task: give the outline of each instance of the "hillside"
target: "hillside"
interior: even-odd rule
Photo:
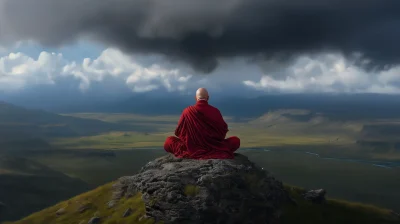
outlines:
[[[280,216],[280,224],[299,223],[327,224],[348,223],[381,224],[400,223],[400,218],[388,210],[369,205],[354,203],[332,199],[328,199],[322,204],[309,201],[302,196],[305,190],[297,187],[287,186],[281,189],[281,184],[266,172],[262,171],[247,160],[242,156],[233,162],[220,160],[195,162],[188,160],[175,159],[170,156],[166,156],[148,163],[136,176],[124,177],[115,182],[107,184],[94,190],[75,197],[29,216],[12,224],[36,224],[51,223],[58,224],[85,223],[94,218],[97,222],[92,223],[113,224],[156,223],[155,216],[162,223],[161,217],[174,223],[196,223],[209,217],[215,220],[222,219],[240,219],[244,218],[250,221],[257,217],[261,219],[270,218],[276,215]],[[191,210],[200,204],[207,206],[199,210]],[[201,204],[209,199],[213,199],[211,204]],[[290,196],[291,200],[286,200],[282,192]],[[247,201],[257,195],[254,201]],[[245,200],[246,204],[242,204],[241,200]],[[279,203],[282,210],[277,207]],[[256,212],[250,214],[250,210]]]
[[[90,189],[86,183],[78,179],[71,178],[63,174],[38,163],[24,158],[1,155],[0,158],[0,200],[5,206],[0,217],[1,219],[12,220],[18,219],[25,216],[73,196]]]
[[[67,200],[56,205],[33,214],[17,222],[6,222],[3,224],[35,224],[52,223],[57,224],[86,223],[96,212],[103,217],[112,216],[105,224],[151,224],[155,223],[153,219],[148,219],[142,218],[145,213],[145,207],[140,194],[134,196],[128,199],[122,199],[113,210],[109,209],[107,204],[112,196],[112,182],[94,190]],[[298,202],[298,206],[288,204],[285,206],[283,215],[281,220],[281,224],[291,224],[295,223],[300,224],[336,224],[341,223],[345,224],[350,223],[377,224],[393,224],[400,223],[400,219],[395,217],[390,211],[373,206],[332,199],[328,199],[325,205],[314,204],[302,198],[301,194],[306,190],[290,186],[285,186],[291,196]],[[90,204],[90,208],[81,214],[77,211],[82,204]],[[123,215],[129,208],[133,211],[129,218],[124,218]],[[64,215],[57,215],[57,211],[62,212]]]
[[[121,124],[113,124],[91,119],[85,119],[59,115],[44,111],[38,110],[29,110],[3,102],[0,102],[0,142],[5,141],[16,141],[28,139],[60,137],[67,137],[98,134],[98,133],[107,132],[113,130],[130,130],[135,126],[129,126]]]

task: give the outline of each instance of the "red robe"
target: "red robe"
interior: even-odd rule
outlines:
[[[179,158],[206,159],[233,159],[234,157],[233,153],[240,147],[240,139],[236,137],[225,138],[228,131],[228,127],[221,114],[218,109],[208,104],[208,102],[200,99],[194,106],[190,106],[183,111],[175,131],[177,137],[173,136],[167,138],[164,145],[164,149],[168,152],[173,154]]]

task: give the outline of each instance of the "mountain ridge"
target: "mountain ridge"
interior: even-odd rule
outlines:
[[[302,109],[325,114],[333,119],[352,119],[387,118],[397,117],[400,112],[400,100],[396,95],[374,94],[272,94],[248,97],[244,96],[222,95],[215,94],[210,96],[210,104],[219,108],[224,115],[238,117],[257,117],[269,111],[281,109]],[[194,103],[194,98],[189,95],[182,95],[171,93],[167,93],[162,96],[153,96],[150,94],[141,94],[110,102],[99,103],[95,105],[72,105],[67,107],[50,110],[59,113],[99,112],[110,113],[130,113],[152,115],[163,115],[180,114],[185,107]]]
[[[65,116],[42,110],[36,109],[28,109],[21,107],[2,101],[0,101],[0,142],[6,141],[11,142],[14,140],[41,139],[53,138],[60,136],[74,136],[91,135],[114,130],[119,130],[123,131],[127,130],[131,130],[133,126],[130,126],[122,124],[116,124],[104,122],[99,120],[78,118],[69,116]]]

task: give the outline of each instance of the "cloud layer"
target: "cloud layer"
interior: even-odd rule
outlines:
[[[361,93],[400,93],[400,66],[389,67],[383,70],[370,70],[366,71],[358,66],[361,60],[356,56],[351,60],[346,58],[342,55],[338,54],[321,54],[312,56],[302,56],[296,59],[293,64],[282,69],[279,74],[273,73],[268,73],[264,75],[257,81],[247,80],[242,83],[248,86],[260,90],[270,92],[297,93]],[[367,66],[371,61],[365,60],[361,62]]]
[[[361,60],[359,55],[354,55],[351,60],[339,53],[330,54],[303,55],[282,67],[279,62],[269,62],[268,71],[255,64],[249,64],[245,58],[236,58],[232,60],[220,60],[221,66],[209,76],[201,76],[185,65],[178,66],[154,57],[134,56],[122,52],[114,48],[108,48],[95,58],[86,58],[81,61],[68,60],[60,53],[42,52],[34,58],[19,52],[0,57],[0,92],[18,93],[28,88],[40,91],[43,85],[61,87],[73,84],[75,90],[84,93],[96,86],[97,90],[104,92],[103,95],[116,89],[129,89],[134,92],[148,92],[157,90],[183,93],[194,92],[196,88],[203,86],[208,88],[215,92],[245,95],[247,90],[251,91],[291,93],[295,92],[304,93],[316,92],[355,93],[400,93],[400,66],[387,67],[382,70],[365,70],[359,67],[360,63],[367,65],[372,62],[365,60]]]
[[[33,40],[47,46],[57,46],[72,42],[82,37],[94,39],[116,47],[127,53],[146,53],[167,55],[170,60],[186,61],[195,68],[204,72],[210,72],[216,68],[221,57],[254,56],[284,60],[306,53],[336,51],[346,56],[354,52],[358,52],[371,59],[374,65],[398,64],[400,59],[400,45],[396,43],[400,38],[400,12],[400,0],[290,0],[286,1],[278,0],[136,0],[129,1],[119,0],[0,0],[0,42],[7,43],[23,40]]]
[[[111,78],[121,80],[123,84],[128,86],[135,92],[142,92],[149,91],[163,87],[169,91],[174,91],[175,89],[184,90],[185,85],[192,75],[182,74],[179,69],[172,69],[158,64],[154,64],[144,67],[138,63],[138,60],[115,49],[110,48],[103,51],[101,55],[94,59],[86,58],[81,62],[71,61],[67,61],[62,54],[43,52],[35,59],[28,56],[22,53],[11,53],[8,55],[0,58],[0,90],[7,92],[17,92],[27,87],[46,85],[63,85],[66,78],[79,80],[79,89],[84,92],[90,88],[93,83],[107,82],[106,78]]]

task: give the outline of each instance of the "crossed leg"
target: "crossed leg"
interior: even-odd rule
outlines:
[[[178,138],[174,136],[171,136],[166,139],[164,146],[165,151],[173,154],[178,157],[179,157],[183,156],[187,154],[187,150],[185,144]],[[237,136],[233,136],[224,140],[224,143],[227,144],[229,149],[233,152],[235,152],[240,146],[240,140]]]
[[[238,137],[234,136],[233,136],[231,137],[230,137],[224,140],[224,141],[228,146],[231,151],[234,152],[238,149],[239,149],[240,145],[240,139]]]
[[[165,151],[174,155],[177,157],[181,157],[187,154],[187,150],[185,144],[178,138],[174,136],[169,136],[171,137],[167,137],[166,142],[165,140],[164,147]]]

